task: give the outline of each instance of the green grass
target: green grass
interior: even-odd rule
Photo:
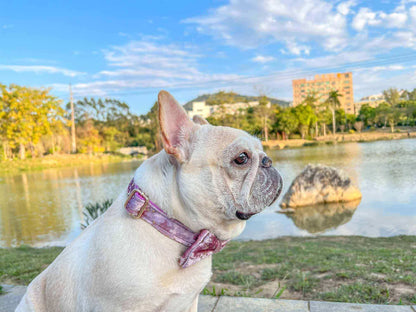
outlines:
[[[311,238],[289,237],[263,241],[232,242],[221,252],[213,257],[213,276],[203,293],[214,295],[248,296],[274,298],[337,301],[363,303],[398,304],[416,304],[416,236],[398,236],[389,238],[339,237],[321,237]],[[59,253],[62,248],[51,248],[37,249],[26,247],[7,249],[0,249],[0,283],[27,284],[49,264]]]
[[[0,282],[4,283],[25,285],[28,284],[53,261],[62,250],[62,247],[55,247],[38,249],[25,246],[22,246],[18,248],[14,248],[0,249]]]

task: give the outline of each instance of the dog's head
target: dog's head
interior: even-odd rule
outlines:
[[[191,121],[187,116],[184,110],[168,92],[161,91],[158,98],[159,102],[159,118],[164,148],[166,153],[170,154],[170,161],[176,168],[176,181],[178,185],[178,196],[186,208],[190,218],[202,228],[206,228],[214,232],[220,238],[227,239],[237,236],[244,229],[245,221],[255,214],[260,212],[276,200],[282,190],[282,180],[280,174],[272,165],[272,161],[264,152],[260,141],[242,130],[232,128],[209,125],[203,118],[197,117]]]

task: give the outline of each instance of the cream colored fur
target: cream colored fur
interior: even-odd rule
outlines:
[[[50,266],[31,282],[26,293],[16,311],[185,311],[196,311],[198,296],[211,277],[211,256],[185,269],[179,267],[178,260],[186,247],[166,237],[144,221],[131,218],[126,212],[124,206],[127,195],[124,190],[110,208],[65,249]],[[180,155],[188,155],[186,160],[162,151],[146,161],[135,171],[134,180],[154,202],[171,216],[179,220],[196,232],[207,228],[221,239],[231,239],[241,234],[246,222],[236,218],[236,210],[258,212],[265,208],[261,194],[251,194],[262,187],[275,194],[279,185],[269,185],[266,174],[259,167],[259,163],[264,154],[258,140],[239,130],[191,123],[191,128],[183,129]],[[242,148],[251,154],[250,165],[243,169],[233,165],[233,159],[241,153]]]

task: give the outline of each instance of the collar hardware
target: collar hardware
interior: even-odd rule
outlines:
[[[149,203],[149,198],[142,190],[138,188],[134,188],[129,192],[128,197],[124,205],[124,206],[128,212],[133,218],[137,219],[141,218]],[[127,208],[127,206],[130,201],[136,193],[138,194],[145,200],[141,208],[136,212],[130,212]]]

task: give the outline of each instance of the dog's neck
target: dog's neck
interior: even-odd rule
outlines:
[[[193,222],[193,218],[189,218],[192,214],[178,196],[178,187],[176,179],[176,174],[177,168],[169,159],[170,156],[163,150],[145,161],[136,171],[134,176],[135,182],[148,196],[150,200],[156,203],[160,208],[166,212],[168,216],[178,220],[195,232],[201,230],[200,226],[197,222]]]
[[[170,162],[169,155],[163,150],[145,161],[136,171],[134,178],[135,182],[148,196],[159,207],[170,217],[178,220],[186,226],[196,233],[203,229],[207,229],[213,233],[221,240],[229,240],[240,234],[244,228],[245,223],[238,220],[232,221],[226,221],[219,215],[205,216],[199,213],[198,210],[186,205],[181,198],[177,180],[177,168],[173,161]],[[213,204],[208,202],[208,198],[206,204]]]

